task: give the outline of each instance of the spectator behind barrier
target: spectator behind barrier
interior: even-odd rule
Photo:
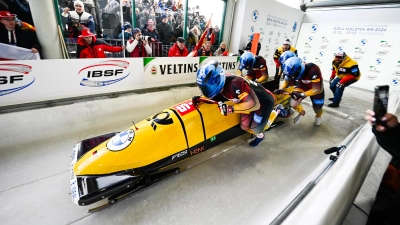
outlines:
[[[226,50],[226,46],[225,42],[221,42],[220,46],[215,52],[214,56],[228,56],[229,53],[227,49]]]
[[[213,45],[218,45],[219,41],[219,38],[220,30],[218,25],[215,25],[214,27],[214,31],[215,39],[213,43]]]
[[[252,43],[254,35],[253,33],[250,37],[250,41],[248,43],[245,48],[245,50],[250,51],[251,51]],[[256,55],[260,55],[259,54],[261,48],[261,44],[262,43],[258,42]]]
[[[68,19],[67,23],[68,27],[68,36],[71,38],[76,38],[81,34],[82,30],[86,28],[90,29],[90,32],[93,33],[95,32],[95,26],[94,22],[93,17],[92,15],[86,12],[84,12],[84,5],[82,1],[78,0],[74,2],[75,11],[71,11],[68,7],[64,8],[63,11],[62,16]]]
[[[185,46],[185,39],[181,37],[179,37],[178,36],[177,41],[169,50],[168,57],[177,57],[188,56],[189,53],[187,48]]]
[[[160,35],[160,41],[164,44],[169,44],[171,40],[173,31],[171,26],[167,23],[168,20],[166,14],[162,15],[162,22],[156,25],[158,31]]]
[[[132,36],[132,28],[130,23],[129,22],[125,22],[124,27],[124,39],[127,40]],[[122,39],[122,32],[121,32],[118,37],[120,39]]]
[[[213,53],[211,49],[212,43],[210,41],[206,41],[202,48],[197,52],[197,56],[213,56]]]
[[[127,43],[127,51],[130,52],[130,56],[133,57],[148,57],[152,52],[152,50],[148,44],[148,42],[147,40],[143,40],[141,39],[142,35],[140,29],[138,28],[134,28],[132,32],[132,36],[131,38]]]
[[[37,53],[41,51],[41,46],[37,38],[35,33],[23,30],[22,31],[22,27],[16,26],[16,14],[12,14],[7,11],[0,11],[0,23],[1,21],[0,30],[0,43],[8,44],[24,48],[31,49],[32,53]]]
[[[96,39],[95,34],[91,33],[90,30],[86,29],[82,31],[82,35],[79,36],[77,40],[78,47],[77,48],[77,58],[106,58],[104,51],[113,52],[120,52],[124,50],[125,50],[125,46],[119,47],[121,46],[116,46],[116,47],[108,45],[105,43]]]

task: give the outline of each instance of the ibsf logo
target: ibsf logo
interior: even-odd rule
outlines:
[[[329,42],[328,38],[326,37],[322,37],[322,42]]]
[[[151,68],[151,73],[152,75],[156,75],[157,73],[157,68],[154,64]]]
[[[16,92],[24,89],[28,87],[34,83],[35,79],[32,75],[27,75],[32,71],[32,67],[28,65],[22,64],[6,63],[4,64],[0,64],[0,69],[1,73],[0,80],[0,96],[2,96]]]
[[[129,67],[129,62],[120,60],[109,60],[93,64],[82,69],[78,72],[78,76],[84,77],[80,83],[81,86],[92,87],[102,87],[110,85],[118,82],[124,79],[129,76],[130,72],[127,68]]]
[[[378,51],[377,54],[378,55],[386,55],[390,52],[386,50],[382,51]]]
[[[381,58],[377,58],[375,61],[376,64],[379,65],[383,64],[383,59]]]
[[[400,82],[400,79],[398,78],[392,78],[390,82],[393,86],[397,86]]]
[[[252,14],[252,21],[255,22],[258,20],[259,16],[259,12],[256,10],[254,10]]]
[[[390,48],[393,46],[391,45],[390,45],[388,41],[386,41],[382,40],[380,44],[380,47],[385,47]]]
[[[368,42],[367,39],[362,39],[363,40],[360,40],[359,44],[361,45],[359,46],[363,46],[367,45]]]
[[[310,32],[314,33],[318,31],[319,28],[318,24],[312,24],[310,27]]]
[[[364,54],[365,53],[361,47],[355,47],[355,53],[360,54]]]
[[[294,22],[292,29],[292,30],[294,33],[297,29],[297,22]],[[286,37],[285,36],[285,38],[286,38]]]

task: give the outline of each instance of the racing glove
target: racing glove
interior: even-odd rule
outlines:
[[[200,101],[198,100],[202,97],[200,96],[194,96],[192,97],[192,101],[193,107],[194,105],[197,109],[197,105]]]
[[[226,116],[233,113],[234,111],[234,107],[230,105],[226,105],[228,104],[222,102],[218,102],[219,109],[222,115]]]
[[[285,91],[282,89],[276,89],[276,91],[275,89],[273,93],[276,94],[283,94]]]
[[[291,97],[295,100],[302,99],[306,97],[305,93],[296,92],[292,92],[291,95]]]

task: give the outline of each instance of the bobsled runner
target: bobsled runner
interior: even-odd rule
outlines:
[[[187,158],[203,152],[215,146],[246,133],[240,127],[240,114],[222,115],[212,100],[198,98],[195,104],[192,99],[187,100],[155,114],[145,119],[121,132],[110,133],[80,141],[73,148],[70,176],[71,194],[73,202],[81,206],[89,205],[104,199],[108,200],[105,205],[89,210],[89,213],[115,203],[119,200],[137,191],[171,175],[181,172],[181,168],[177,167],[177,163]],[[277,104],[282,104],[286,108],[290,108],[290,95],[275,95]],[[272,91],[278,88],[279,81],[271,81],[262,85]],[[289,94],[293,88],[286,89]]]

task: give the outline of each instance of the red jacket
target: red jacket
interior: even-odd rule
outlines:
[[[181,50],[178,46],[176,42],[169,50],[168,57],[181,57],[188,56],[188,51],[186,47],[185,46],[183,50]]]
[[[78,45],[77,50],[77,57],[80,58],[106,58],[104,51],[113,52],[121,52],[123,47],[117,46],[116,47],[108,45],[103,42],[97,41],[95,36],[94,38],[93,36],[92,42],[90,45],[82,38],[78,38],[77,41]]]
[[[130,57],[148,57],[148,55],[146,50],[143,44],[138,45],[137,44],[131,53],[130,51]],[[132,44],[133,40],[129,40],[129,44]]]

